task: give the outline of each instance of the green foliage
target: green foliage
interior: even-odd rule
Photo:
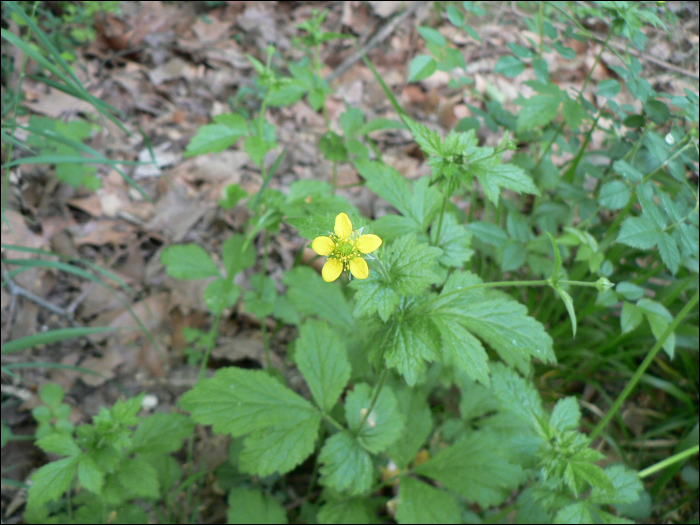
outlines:
[[[193,423],[183,415],[175,413],[158,413],[144,419],[138,416],[143,397],[142,395],[125,401],[119,401],[109,409],[102,407],[99,414],[93,418],[92,424],[85,424],[75,428],[52,423],[40,406],[34,412],[36,419],[45,429],[36,443],[44,452],[66,457],[44,465],[33,474],[27,501],[27,516],[34,516],[42,521],[47,517],[45,503],[62,501],[64,493],[71,491],[74,486],[80,486],[87,492],[83,507],[78,501],[78,513],[92,516],[92,521],[103,522],[103,515],[113,511],[127,514],[134,505],[133,500],[153,500],[159,498],[181,475],[179,467],[170,473],[175,479],[164,479],[153,466],[181,448],[183,440],[192,434]],[[41,391],[41,397],[50,411],[57,415],[65,405],[61,403],[63,392],[57,385],[46,384]],[[102,500],[103,506],[97,515],[90,513],[92,504]],[[47,423],[52,427],[46,430]]]

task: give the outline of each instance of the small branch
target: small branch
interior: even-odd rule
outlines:
[[[73,326],[78,326],[74,319],[72,312],[53,304],[25,289],[8,278],[7,272],[3,269],[2,272],[2,276],[3,280],[7,281],[9,290],[12,295],[23,297],[56,314],[64,318]]]

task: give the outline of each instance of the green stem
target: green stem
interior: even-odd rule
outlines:
[[[592,440],[598,436],[620,408],[622,404],[636,386],[646,370],[661,349],[664,343],[670,335],[683,320],[697,303],[700,296],[700,292],[696,292],[695,294],[681,310],[663,332],[638,368],[633,376],[622,392],[612,405],[604,417],[596,426],[588,437]]]
[[[687,458],[698,453],[700,449],[700,445],[695,445],[695,446],[678,453],[643,470],[638,473],[638,477],[642,479],[675,463],[682,461]]]
[[[336,430],[341,431],[345,430],[345,427],[344,427],[331,416],[322,412],[321,415],[323,419],[324,419],[333,426]]]
[[[270,342],[267,334],[266,317],[261,320],[261,333],[262,333],[267,369],[271,368],[270,346]],[[269,234],[268,230],[265,230],[264,249],[262,267],[262,275],[263,277],[267,275],[267,270],[269,251]],[[261,284],[264,289],[264,281]]]
[[[216,340],[216,336],[218,332],[219,324],[222,316],[222,312],[218,312],[207,336],[207,343],[204,357],[201,364],[200,369],[198,381],[202,381],[205,376],[205,372],[208,364],[208,360]]]
[[[363,416],[361,421],[355,434],[356,438],[360,433],[364,424],[373,410],[383,385],[388,374],[388,369],[384,368],[381,373],[379,380],[376,386],[367,411]]]
[[[435,242],[439,244],[439,242],[443,218],[446,209],[448,198],[446,194],[443,199],[439,216],[437,228],[435,238]]]

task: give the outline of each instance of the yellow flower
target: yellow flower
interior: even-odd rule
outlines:
[[[382,241],[377,235],[371,234],[362,235],[360,231],[353,231],[351,221],[345,213],[341,213],[336,217],[334,231],[327,236],[316,237],[312,243],[312,249],[319,255],[327,256],[327,260],[322,269],[322,276],[325,282],[335,281],[340,275],[344,269],[350,271],[353,276],[359,279],[366,279],[370,273],[366,262],[361,255],[373,252],[381,246]]]

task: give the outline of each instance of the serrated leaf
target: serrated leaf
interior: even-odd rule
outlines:
[[[244,299],[245,310],[251,313],[261,320],[270,315],[274,311],[277,295],[277,293],[274,281],[270,277],[260,274],[255,274],[250,278],[251,290],[246,292]]]
[[[265,138],[255,135],[246,137],[244,144],[244,150],[250,157],[252,162],[258,167],[260,167],[267,152],[276,147],[276,142],[265,140]]]
[[[220,313],[225,309],[233,305],[237,302],[240,295],[240,288],[232,282],[231,278],[219,278],[208,284],[204,291],[203,296],[204,303],[210,311],[216,314]]]
[[[585,488],[587,484],[594,488],[597,487],[605,491],[614,491],[614,487],[606,475],[602,468],[590,462],[586,454],[587,450],[585,449],[576,453],[568,459],[564,474],[564,480],[571,490],[577,495]]]
[[[630,189],[622,181],[608,181],[601,187],[599,195],[599,204],[602,206],[611,210],[616,210],[621,209],[628,203],[631,194]]]
[[[498,247],[503,246],[509,242],[509,238],[506,232],[498,226],[487,222],[476,221],[467,225],[466,228],[473,233],[476,238],[489,245]]]
[[[513,370],[500,363],[493,363],[491,377],[493,390],[501,405],[502,410],[510,412],[524,421],[528,422],[534,426],[536,421],[544,417],[541,399],[531,382],[526,381]]]
[[[72,456],[51,462],[41,467],[33,473],[31,478],[32,484],[28,491],[27,508],[36,508],[53,499],[57,499],[65,492],[69,489],[74,476],[76,467],[78,460],[78,456]]]
[[[117,476],[120,483],[127,491],[129,495],[133,497],[152,498],[158,498],[160,494],[160,485],[158,479],[158,474],[155,468],[148,460],[141,456],[137,455],[136,457],[128,459],[121,463],[117,472]]]
[[[378,453],[383,451],[398,439],[403,430],[405,422],[403,414],[398,412],[396,397],[390,388],[385,384],[381,390],[372,410],[368,413],[372,396],[372,388],[364,382],[356,385],[352,392],[347,395],[345,403],[346,420],[351,431],[357,433],[357,439],[364,449],[373,453]],[[364,418],[364,424],[359,427]]]
[[[613,465],[605,468],[605,473],[614,487],[613,491],[607,491],[600,487],[595,487],[592,491],[590,497],[590,501],[594,503],[607,505],[628,504],[636,502],[644,488],[642,483],[637,473],[621,465]]]
[[[215,432],[229,433],[235,437],[248,434],[241,457],[241,468],[246,472],[265,476],[277,471],[284,473],[292,469],[312,453],[320,421],[320,414],[310,403],[278,382],[265,372],[230,368],[218,370],[215,377],[200,382],[182,397],[181,406],[192,413],[193,420],[203,424],[212,424]]]
[[[422,151],[428,156],[434,155],[438,156],[442,154],[442,144],[439,136],[436,131],[430,129],[423,124],[418,123],[408,118],[404,117],[404,121],[408,127],[417,143],[418,143]]]
[[[132,451],[142,453],[159,453],[163,454],[177,451],[182,447],[184,439],[191,435],[195,424],[187,417],[182,414],[174,413],[156,413],[142,421],[132,436]]]
[[[381,272],[370,272],[369,278],[362,280],[354,280],[350,285],[356,290],[354,299],[355,303],[354,314],[356,317],[371,316],[377,311],[382,321],[386,322],[398,306],[400,302],[400,295],[384,279]]]
[[[232,128],[226,125],[216,124],[202,126],[198,129],[197,133],[190,141],[183,155],[184,158],[209,153],[217,153],[226,149],[236,143],[239,139],[247,134],[247,130],[242,132],[238,129]]]
[[[433,422],[431,412],[425,398],[425,394],[419,390],[404,387],[396,391],[396,395],[400,412],[404,415],[406,423],[402,434],[397,441],[388,448],[387,452],[399,469],[405,469],[425,443],[433,428]]]
[[[644,176],[643,174],[625,160],[621,159],[614,162],[612,166],[614,171],[618,174],[624,177],[632,182],[641,182]]]
[[[575,101],[567,98],[564,101],[562,109],[562,115],[570,130],[575,130],[581,123],[586,115],[586,112],[582,105]]]
[[[681,261],[681,256],[675,241],[668,233],[663,232],[658,234],[657,240],[657,244],[661,258],[664,263],[674,276],[677,272]]]
[[[319,511],[317,517],[319,523],[343,525],[360,525],[364,524],[377,523],[376,517],[373,511],[369,509],[365,502],[367,498],[354,498],[340,501],[329,501],[322,506]]]
[[[499,437],[496,433],[486,430],[478,430],[463,436],[453,445],[442,450],[435,456],[414,469],[415,473],[432,478],[448,488],[483,507],[497,505],[503,502],[509,495],[525,478],[524,472],[518,464],[510,463],[518,458],[510,458],[506,449],[498,446]]]
[[[171,276],[180,279],[198,279],[213,276],[220,276],[219,270],[208,254],[201,246],[194,244],[186,244],[182,245],[175,245],[167,247],[161,254],[161,262],[166,268],[166,272]]]
[[[555,523],[570,524],[584,524],[593,523],[595,520],[588,506],[587,502],[578,502],[566,506],[558,510],[555,517]]]
[[[504,188],[509,189],[518,193],[527,193],[537,195],[541,194],[530,177],[526,174],[522,168],[513,164],[501,164],[499,159],[493,157],[470,164],[470,174],[476,176],[486,195],[494,204],[498,203],[500,188]]]
[[[247,192],[241,188],[239,184],[234,183],[226,186],[222,192],[222,196],[219,202],[219,206],[226,210],[232,209],[240,200],[248,196]]]
[[[339,492],[346,492],[350,495],[360,495],[368,491],[371,487],[373,479],[373,467],[372,460],[367,451],[363,449],[355,438],[347,431],[343,430],[327,440],[321,450],[318,460],[322,465],[320,469],[321,474],[320,483]]]
[[[417,382],[420,373],[426,369],[426,361],[431,362],[440,358],[440,333],[430,319],[428,313],[416,314],[412,312],[414,304],[405,300],[400,306],[399,313],[378,329],[370,340],[370,362],[376,362],[382,359],[388,368],[396,368],[411,387]]]
[[[431,284],[435,283],[438,279],[432,270],[436,260],[442,253],[440,249],[424,244],[418,244],[416,234],[409,234],[398,239],[388,248],[385,254],[384,262],[391,280],[391,286],[400,295],[410,295],[419,293]]]
[[[445,266],[454,267],[462,267],[471,257],[473,253],[471,249],[471,241],[472,235],[463,225],[459,224],[452,214],[444,213],[438,240],[437,235],[437,223],[431,229],[431,243],[444,251],[437,260]]]
[[[443,358],[444,362],[467,374],[471,378],[487,386],[490,385],[488,365],[488,356],[480,341],[461,325],[459,316],[454,315],[443,314],[435,316],[431,319],[440,332],[442,343]]]
[[[531,130],[538,126],[543,126],[548,124],[556,118],[560,101],[559,99],[545,95],[536,95],[523,102],[523,107],[518,113],[516,128],[517,132],[521,133],[525,131]]]
[[[653,335],[658,340],[666,329],[672,320],[670,312],[661,304],[646,298],[641,298],[636,304],[637,307],[643,310],[651,329]],[[673,358],[675,346],[675,334],[672,332],[668,337],[663,344],[663,348],[671,358]]]
[[[610,99],[616,96],[620,92],[621,86],[616,80],[612,79],[605,79],[598,83],[597,95],[603,97]]]
[[[81,485],[87,490],[95,494],[100,494],[104,483],[105,474],[95,461],[89,456],[84,454],[79,457],[78,464],[78,479]]]
[[[404,216],[412,217],[411,202],[411,191],[407,180],[394,168],[380,162],[362,159],[358,159],[354,163],[360,175],[367,180],[367,186],[378,195],[384,199],[397,209]]]
[[[558,285],[553,287],[557,293],[562,299],[564,303],[571,322],[573,335],[575,338],[577,327],[577,320],[573,300],[569,294]]]
[[[406,477],[401,480],[396,511],[396,521],[401,524],[429,523],[454,524],[462,523],[461,511],[454,497],[444,491],[431,486],[417,479]]]
[[[569,430],[577,428],[580,422],[581,414],[577,400],[573,397],[566,397],[558,401],[555,406],[550,417],[549,424],[560,431]]]
[[[284,509],[278,502],[268,495],[262,494],[259,490],[237,487],[230,490],[228,498],[227,523],[232,524],[284,524],[288,523],[286,513]]]
[[[644,217],[628,217],[623,223],[616,241],[635,248],[644,249],[650,249],[654,247],[658,240],[658,233],[653,222]]]
[[[75,442],[72,436],[65,433],[53,432],[36,441],[36,445],[46,452],[66,456],[74,456],[80,454],[81,450]]]
[[[350,378],[351,370],[344,344],[335,332],[330,329],[326,323],[314,320],[308,320],[300,328],[300,336],[296,343],[294,356],[296,364],[310,388],[313,397],[317,404],[324,412],[329,413],[335,404]]]
[[[523,72],[525,68],[524,63],[518,58],[514,56],[502,56],[497,62],[494,67],[494,73],[498,73],[502,74],[508,78],[512,78]]]

